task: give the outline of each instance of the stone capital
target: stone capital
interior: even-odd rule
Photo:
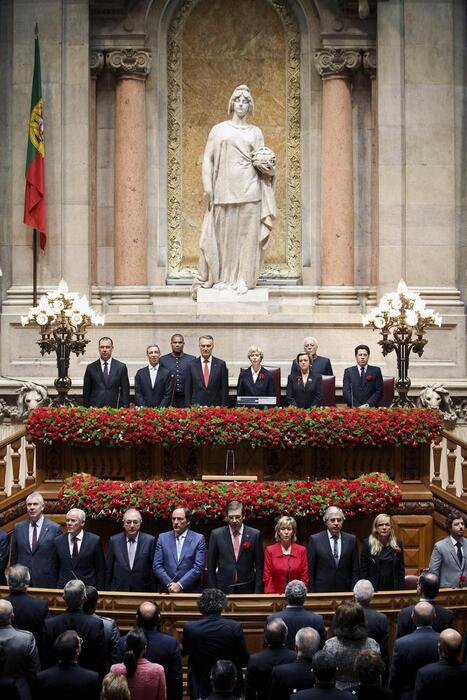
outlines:
[[[145,80],[151,70],[152,58],[150,50],[146,49],[124,48],[106,51],[105,58],[106,66],[116,74],[117,78],[125,78]]]
[[[363,53],[363,70],[370,78],[372,80],[376,79],[377,68],[377,64],[376,49],[369,49]]]
[[[91,50],[89,60],[90,73],[92,78],[97,78],[102,72],[105,64],[104,55],[103,51],[95,50]]]
[[[361,65],[362,58],[360,51],[356,49],[338,48],[325,48],[315,51],[314,55],[315,65],[317,71],[323,80],[337,78],[351,79],[352,75]]]

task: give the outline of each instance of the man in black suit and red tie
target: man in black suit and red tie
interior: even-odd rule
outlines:
[[[101,541],[99,536],[84,530],[86,516],[84,511],[74,507],[66,515],[66,525],[67,533],[60,536],[54,540],[59,566],[57,587],[62,589],[68,581],[79,579],[86,585],[91,585],[98,589],[105,590],[105,561]]]
[[[261,535],[259,531],[244,524],[244,507],[242,503],[237,501],[232,501],[227,504],[226,511],[227,525],[213,530],[210,536],[208,548],[208,559],[207,563],[209,587],[219,589],[229,594],[238,593],[262,593],[264,557]]]
[[[310,587],[311,592],[332,592],[351,591],[359,578],[358,550],[356,536],[342,531],[345,516],[342,510],[334,506],[326,508],[323,518],[326,530],[310,536],[308,548]]]
[[[159,362],[161,354],[160,349],[158,345],[153,344],[147,347],[147,351],[148,365],[138,370],[135,376],[135,401],[137,406],[154,407],[166,407],[170,405],[173,391],[173,379],[169,370],[160,366]]]
[[[370,350],[367,345],[358,345],[355,350],[356,365],[345,369],[343,380],[343,397],[346,404],[350,407],[358,407],[365,408],[378,406],[383,396],[383,381],[381,370],[377,367],[368,365]]]
[[[106,590],[135,592],[154,591],[152,571],[155,543],[155,538],[147,533],[141,532],[142,517],[139,511],[135,509],[128,509],[123,516],[123,524],[124,532],[112,536],[109,541],[106,568]]]
[[[113,342],[111,338],[101,337],[98,345],[100,358],[87,366],[84,377],[83,386],[83,405],[87,407],[112,407],[117,408],[129,406],[129,383],[127,367],[124,363],[112,358]]]
[[[228,406],[228,372],[226,364],[223,360],[212,356],[214,341],[213,336],[207,335],[199,338],[200,357],[191,362],[187,369],[185,388],[185,406],[197,405],[206,406]]]

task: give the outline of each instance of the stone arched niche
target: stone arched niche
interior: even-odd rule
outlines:
[[[204,204],[201,177],[201,161],[209,130],[214,124],[227,119],[228,101],[234,87],[241,83],[247,83],[255,99],[255,113],[251,120],[263,129],[266,144],[276,152],[278,164],[276,187],[278,215],[261,273],[261,279],[299,279],[301,274],[300,179],[300,42],[296,20],[284,3],[276,0],[181,0],[170,24],[167,47],[168,93],[168,223],[168,278],[175,279],[190,279],[197,268],[200,232],[204,211]]]

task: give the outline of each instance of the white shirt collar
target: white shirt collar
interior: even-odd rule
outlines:
[[[104,371],[104,366],[105,362],[107,362],[108,371],[110,372],[110,370],[112,358],[109,358],[107,361],[100,359],[101,367],[102,371]]]
[[[159,363],[158,362],[156,366],[154,366],[149,363],[148,364],[149,370],[156,371],[157,371],[159,367]]]
[[[201,356],[200,355],[201,365],[203,369],[205,365],[205,359]],[[212,361],[212,354],[208,359],[208,364],[210,368]]]
[[[326,529],[326,531],[328,535],[329,541],[334,537],[328,529]],[[338,536],[337,534],[337,539],[340,540],[341,538],[341,532],[339,532]]]
[[[450,534],[450,539],[453,545],[456,549],[457,551],[457,540],[451,535]],[[460,543],[463,549],[464,541],[464,540],[463,537],[460,541]]]
[[[36,522],[36,525],[39,530],[42,526],[44,521],[44,517],[42,514]],[[32,521],[30,518],[30,527],[32,527]]]
[[[243,523],[239,531],[240,535],[240,539],[243,535],[244,526]],[[234,537],[232,528],[231,528],[229,524],[229,529],[232,540],[233,538]]]

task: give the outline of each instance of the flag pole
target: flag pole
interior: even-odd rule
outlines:
[[[37,230],[35,227],[33,230],[33,286],[32,303],[33,307],[37,305],[37,242],[38,238],[37,234]]]

